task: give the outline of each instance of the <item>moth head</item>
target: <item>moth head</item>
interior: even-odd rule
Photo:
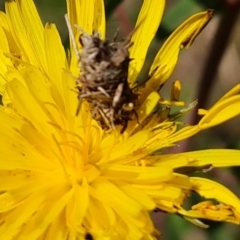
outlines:
[[[122,108],[123,108],[124,111],[129,112],[133,110],[134,108],[134,104],[131,102],[123,104]]]

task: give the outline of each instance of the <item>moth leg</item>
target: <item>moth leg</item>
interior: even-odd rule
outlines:
[[[74,50],[78,60],[78,62],[80,62],[81,56],[80,52],[78,51],[77,46],[73,32],[70,22],[69,18],[67,14],[64,15],[67,26],[69,33],[69,34],[72,44]]]
[[[98,110],[98,111],[105,123],[107,127],[107,128],[111,129],[112,127],[112,122],[111,124],[108,118],[102,109],[100,107],[96,109]]]
[[[120,83],[117,88],[114,95],[112,103],[112,107],[110,111],[110,118],[112,126],[112,128],[116,128],[114,126],[114,115],[115,109],[121,98],[123,91],[124,84],[122,83]]]
[[[114,95],[112,103],[112,107],[115,108],[119,102],[121,98],[123,91],[124,83],[120,83],[117,88]]]
[[[122,128],[120,132],[122,135],[127,128],[128,126],[128,121],[126,118],[123,122]]]

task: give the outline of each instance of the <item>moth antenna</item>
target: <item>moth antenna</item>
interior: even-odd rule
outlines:
[[[74,23],[74,27],[78,29],[82,34],[86,34],[86,33],[79,25],[75,24]]]
[[[142,23],[146,18],[146,17],[142,19],[137,25],[138,26],[135,26],[133,30],[129,33],[124,41],[124,43],[132,42],[130,41],[134,33],[138,30]],[[128,46],[131,47],[131,46],[132,45]]]
[[[134,90],[140,87],[142,87],[153,77],[155,73],[158,69],[160,66],[160,64],[157,66],[147,75],[145,80],[140,82],[138,81],[135,82],[132,88],[132,90]],[[158,90],[159,91],[163,85],[162,84]]]
[[[118,27],[113,37],[113,42],[116,42],[118,36],[120,31],[120,27],[119,29]]]
[[[70,22],[69,18],[67,14],[64,15],[64,16],[68,30],[71,42],[72,42],[72,45],[78,60],[79,62],[80,60],[80,54],[77,48],[77,46],[74,36],[72,28]]]
[[[111,128],[114,129],[115,129],[114,120],[114,108],[111,108],[110,110],[110,114]]]

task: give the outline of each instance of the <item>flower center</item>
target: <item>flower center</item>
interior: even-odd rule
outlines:
[[[100,173],[99,169],[95,166],[92,164],[88,164],[80,168],[74,167],[68,167],[65,172],[70,183],[70,185],[78,184],[82,184],[83,181],[88,183],[89,184],[99,177]]]

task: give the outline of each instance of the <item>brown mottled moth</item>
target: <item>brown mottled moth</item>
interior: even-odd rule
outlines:
[[[123,133],[127,126],[129,120],[135,117],[137,117],[134,109],[137,98],[137,94],[135,94],[129,86],[128,81],[128,69],[130,60],[128,48],[133,45],[132,44],[129,38],[121,42],[110,42],[107,40],[101,40],[98,32],[96,32],[91,35],[86,33],[78,27],[80,29],[81,33],[79,40],[82,47],[81,52],[77,51],[79,60],[80,74],[79,78],[77,79],[79,94],[79,99],[80,103],[77,112],[78,112],[82,101],[85,100],[89,102],[92,108],[92,115],[94,119],[98,121],[101,126],[105,129],[114,128],[116,124],[122,126],[121,132]],[[71,33],[68,18],[67,20],[68,27]]]

